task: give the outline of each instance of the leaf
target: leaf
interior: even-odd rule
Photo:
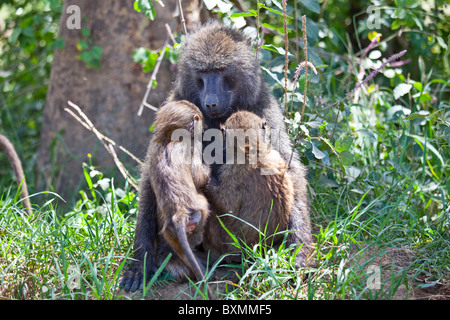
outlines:
[[[403,115],[409,115],[411,112],[411,110],[404,107],[400,105],[395,105],[387,110],[387,119],[391,121],[394,121],[398,119],[400,115],[400,111]]]
[[[139,48],[133,52],[132,58],[133,60],[134,61],[138,63],[145,63],[148,59],[150,55],[150,50],[142,47]]]
[[[308,40],[308,41],[315,42],[317,41],[319,32],[319,27],[317,23],[311,19],[310,18],[306,18],[306,23],[307,31],[306,29]],[[313,60],[310,56],[311,61],[313,61]],[[315,51],[311,50],[311,53]]]
[[[81,31],[83,36],[85,37],[89,37],[91,33],[91,32],[87,27],[83,27]]]
[[[435,286],[438,282],[438,280],[435,281],[427,284],[421,284],[417,286],[417,287],[421,289],[430,287]]]
[[[419,118],[425,118],[430,114],[429,111],[422,110],[418,112],[410,114],[409,116],[404,119],[406,120],[413,120]]]
[[[267,45],[263,45],[262,48],[264,48],[264,49],[278,53],[284,56],[285,54],[285,49],[280,47],[277,47],[271,44]],[[288,56],[293,56],[292,54],[288,52]]]
[[[312,148],[312,152],[316,158],[317,159],[323,159],[326,155],[325,153],[320,150],[312,143],[311,142]]]
[[[424,152],[424,147],[426,144],[426,148],[435,154],[444,166],[445,166],[445,162],[442,156],[437,149],[433,146],[429,140],[426,140],[422,137],[415,135],[407,133],[405,134],[413,138],[415,141],[421,148]]]
[[[77,58],[82,61],[87,62],[91,61],[92,59],[92,53],[90,52],[82,52]]]
[[[300,3],[304,6],[311,11],[315,13],[320,13],[320,6],[317,0],[301,0]]]
[[[142,11],[145,15],[146,16],[152,20],[155,20],[156,16],[156,11],[153,5],[151,0],[139,0],[135,1],[135,9],[136,7],[136,3],[137,1],[137,6],[139,9],[141,13]]]
[[[443,38],[438,36],[439,37],[436,37],[437,40],[439,44],[443,49],[447,50],[448,46],[447,45],[444,41]]]
[[[446,127],[444,131],[444,135],[448,145],[450,146],[450,127]],[[450,182],[450,177],[449,180]]]
[[[282,10],[283,10],[282,3],[281,5],[280,1],[276,0],[272,0],[272,3],[276,5],[276,6]]]
[[[345,137],[340,137],[335,143],[335,147],[336,151],[341,153],[341,152],[349,150],[353,142],[353,137],[351,136],[343,136]]]
[[[217,1],[215,0],[203,0],[203,1],[205,5],[208,10],[212,10],[217,4]]]
[[[230,18],[245,17],[257,16],[257,11],[255,10],[251,10],[247,13],[243,12],[244,13],[236,13],[231,15]]]
[[[276,83],[282,86],[284,86],[284,85],[278,77],[277,74],[264,67],[261,67],[261,69],[267,73],[273,80],[275,80]]]
[[[76,46],[79,51],[87,50],[89,47],[89,46],[85,40],[80,40],[77,44],[77,46]]]
[[[99,187],[101,187],[103,191],[107,191],[109,187],[110,183],[110,178],[104,178],[99,180],[98,180],[96,184],[95,183],[95,187],[101,186]]]
[[[92,47],[92,52],[93,58],[100,60],[102,58],[102,54],[103,50],[102,47],[96,45]]]
[[[392,22],[391,27],[392,30],[396,30],[400,28],[401,26],[405,24],[404,20],[397,19]]]
[[[16,27],[11,34],[8,39],[8,42],[11,44],[15,44],[18,38],[22,31],[23,30],[19,27]]]
[[[268,11],[277,15],[283,16],[284,15],[283,12],[281,12],[272,8],[266,6],[260,3],[259,2],[259,7],[268,10]],[[292,17],[288,15],[286,15],[287,18],[292,19]]]
[[[409,93],[412,87],[412,85],[411,84],[401,83],[395,87],[393,92],[394,94],[394,98],[397,99],[406,94]]]
[[[382,54],[380,50],[374,50],[370,52],[368,57],[373,60],[375,60],[379,59],[382,55]]]
[[[227,13],[233,8],[233,4],[230,3],[228,4],[223,1],[219,0],[217,1],[217,5],[219,9],[218,11],[222,13]]]
[[[418,82],[413,82],[412,84],[420,93],[421,91],[422,93],[423,87],[422,83]]]
[[[140,12],[142,11],[140,10],[138,1],[136,0],[133,5],[135,10],[135,11]]]
[[[343,152],[339,154],[339,156],[343,164],[343,165],[348,166],[352,164],[355,160],[353,154],[349,151],[343,151]]]

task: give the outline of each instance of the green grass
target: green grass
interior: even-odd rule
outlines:
[[[315,261],[315,267],[296,269],[293,265],[294,254],[284,244],[275,249],[270,247],[271,240],[263,237],[258,245],[250,247],[235,237],[235,245],[243,251],[242,262],[237,268],[238,277],[220,297],[224,299],[372,299],[415,298],[414,291],[423,287],[436,288],[449,283],[450,248],[448,206],[424,215],[425,206],[414,185],[416,177],[400,175],[394,170],[389,183],[376,185],[363,194],[357,190],[358,180],[341,188],[331,188],[318,182],[312,186],[316,194],[312,198],[312,220],[316,247],[311,261]],[[136,195],[127,188],[116,188],[96,170],[89,171],[85,166],[88,183],[93,188],[80,193],[80,199],[70,212],[62,213],[54,204],[60,199],[55,193],[32,195],[31,200],[44,196],[51,199],[39,207],[35,205],[33,214],[28,217],[22,209],[19,198],[8,189],[2,196],[0,204],[0,299],[122,299],[118,286],[123,268],[131,258],[137,203]],[[380,290],[368,289],[369,266],[380,267]]]
[[[47,195],[51,200],[40,207],[35,206],[31,216],[27,216],[11,195],[7,191],[3,196],[0,208],[0,284],[0,298],[5,299],[112,299],[117,298],[117,289],[124,263],[131,256],[134,222],[130,214],[135,206],[134,195],[128,190],[111,188],[106,198],[101,192],[92,191],[91,196],[96,199],[88,199],[88,193],[80,192],[81,199],[73,210],[62,215],[53,205],[59,197],[53,193]]]

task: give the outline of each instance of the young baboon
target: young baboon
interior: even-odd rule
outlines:
[[[0,135],[0,147],[5,153],[13,169],[14,173],[16,177],[17,183],[21,188],[21,196],[23,200],[25,210],[26,210],[27,214],[32,214],[31,204],[29,199],[29,195],[26,181],[21,162],[16,152],[14,147],[7,137],[1,134]]]
[[[187,276],[193,279],[202,280],[205,271],[191,249],[202,243],[203,235],[203,228],[209,213],[208,202],[203,192],[209,179],[210,171],[209,166],[201,163],[201,136],[203,124],[203,116],[199,109],[194,105],[186,101],[166,103],[156,114],[155,127],[149,148],[153,155],[150,159],[149,176],[151,185],[156,195],[158,210],[158,230],[170,247],[187,268],[181,266],[177,261],[169,262],[167,268],[177,280],[181,280]],[[160,253],[159,258],[165,259],[167,254]],[[201,134],[199,139],[194,136]],[[177,135],[176,129],[181,129]],[[161,243],[160,248],[165,246]],[[182,137],[182,141],[177,140]]]
[[[250,245],[257,243],[260,237],[258,230],[263,233],[268,243],[279,242],[283,234],[273,235],[287,229],[290,211],[294,201],[294,194],[293,185],[290,175],[287,171],[288,167],[285,161],[276,150],[272,150],[266,139],[269,131],[266,121],[255,114],[247,111],[237,111],[231,115],[222,127],[225,136],[227,153],[227,163],[219,167],[217,174],[217,178],[213,178],[208,188],[211,196],[211,202],[217,214],[229,212],[239,220],[229,215],[220,217],[221,221],[230,232]],[[216,218],[208,220],[204,247],[217,255],[232,252],[234,247],[226,244],[231,240]],[[245,156],[245,163],[240,164],[233,156],[242,151]],[[232,260],[233,256],[227,256],[228,260]],[[233,157],[230,163],[229,154]],[[220,236],[216,235],[220,229]]]
[[[311,242],[311,235],[307,191],[306,168],[300,163],[297,152],[292,152],[293,148],[285,126],[282,110],[266,84],[257,58],[254,53],[250,39],[240,31],[214,22],[205,25],[196,32],[188,35],[180,50],[176,79],[169,100],[174,101],[186,100],[194,104],[200,109],[207,127],[217,129],[237,110],[248,110],[265,119],[272,132],[277,138],[272,143],[273,148],[277,150],[285,161],[290,164],[288,169],[294,186],[294,201],[288,217],[287,228],[290,232],[287,237],[288,245],[298,246],[303,245],[302,249],[296,257],[296,265],[305,265],[308,252],[307,248]],[[144,257],[147,257],[146,270],[150,273],[155,272],[157,265],[155,255],[157,212],[156,200],[160,200],[145,176],[140,188],[139,216],[136,227],[135,242],[135,259],[123,281],[128,288],[135,288],[142,282]],[[204,242],[218,235],[219,229],[207,228]],[[221,164],[211,164],[211,175],[216,176]],[[261,196],[255,193],[251,195],[256,202]],[[224,212],[211,212],[211,217],[217,220],[214,216]],[[149,159],[153,156],[149,149]]]
[[[157,241],[158,248],[157,263],[161,264],[169,252],[176,253],[165,267],[176,280],[183,280],[186,276],[192,279],[201,280],[204,275],[204,268],[192,250],[202,242],[203,236],[203,230],[209,211],[208,201],[203,194],[204,189],[209,179],[210,171],[209,166],[201,163],[201,153],[202,145],[200,140],[195,138],[196,134],[201,139],[201,131],[203,127],[203,116],[200,110],[194,105],[186,101],[164,103],[156,115],[153,134],[148,150],[149,155],[143,168],[143,179],[148,179],[157,199],[157,230],[159,235]]]

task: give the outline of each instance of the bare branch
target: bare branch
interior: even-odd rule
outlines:
[[[88,117],[83,113],[79,107],[70,101],[67,102],[71,107],[77,111],[80,116],[77,116],[73,111],[68,108],[63,109],[67,112],[78,122],[82,125],[88,130],[94,133],[106,150],[112,157],[117,167],[121,173],[124,178],[127,179],[131,186],[137,190],[138,190],[138,186],[135,179],[130,175],[118,158],[113,146],[116,146],[136,161],[140,165],[142,165],[142,161],[141,161],[135,156],[130,152],[122,146],[118,145],[111,139],[105,136],[97,130]]]
[[[186,22],[184,16],[181,2],[183,1],[179,0],[178,5],[179,3],[179,9],[181,17],[181,21],[183,25],[185,34],[187,35],[188,31],[187,33]]]
[[[125,153],[138,163],[139,165],[143,164],[141,160],[128,150],[122,146],[117,144],[116,143],[115,141],[99,132],[92,123],[89,119],[81,110],[77,105],[70,101],[68,101],[68,104],[73,108],[83,117],[84,121],[74,114],[72,110],[65,108],[66,113],[67,112],[73,117],[88,130],[94,133],[99,139],[100,140],[104,140],[113,145],[114,146],[118,147],[121,151]]]

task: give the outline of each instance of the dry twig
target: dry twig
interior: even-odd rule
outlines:
[[[131,157],[133,159],[140,165],[142,165],[142,161],[141,161],[129,151],[101,133],[97,130],[86,114],[82,112],[81,108],[72,102],[68,101],[69,106],[71,106],[78,114],[77,116],[71,109],[67,108],[63,109],[67,112],[78,122],[82,125],[88,130],[94,133],[98,139],[102,144],[107,151],[113,158],[114,162],[125,179],[127,179],[132,186],[138,191],[138,186],[135,179],[130,175],[118,158],[114,150],[113,146],[117,146],[121,150]],[[105,143],[108,142],[108,144]]]

